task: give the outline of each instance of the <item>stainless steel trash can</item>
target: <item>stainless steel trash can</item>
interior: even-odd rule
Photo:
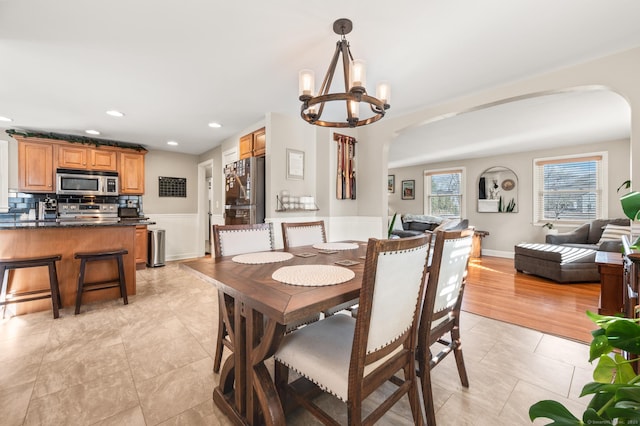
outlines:
[[[149,229],[148,232],[148,249],[147,266],[152,267],[165,266],[165,230],[161,229]]]

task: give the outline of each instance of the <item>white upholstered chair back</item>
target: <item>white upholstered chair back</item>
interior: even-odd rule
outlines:
[[[470,254],[472,242],[472,235],[468,235],[452,239],[445,239],[440,260],[440,266],[435,297],[433,312],[439,312],[453,308],[456,304],[460,293],[460,289],[464,281],[467,270],[467,266]]]
[[[316,221],[314,222],[282,223],[282,229],[284,245],[284,249],[286,250],[291,247],[296,247],[309,245],[326,242],[326,235],[324,221]]]
[[[274,250],[272,226],[271,222],[266,224],[242,225],[214,225],[213,229],[215,249],[215,255],[216,257]]]
[[[424,245],[408,249],[379,252],[377,260],[374,289],[372,299],[370,321],[367,342],[366,353],[371,353],[395,341],[411,328],[425,275],[429,246],[428,241]]]

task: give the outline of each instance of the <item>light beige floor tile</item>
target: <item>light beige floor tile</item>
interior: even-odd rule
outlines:
[[[210,356],[196,340],[190,335],[185,335],[172,340],[164,341],[154,345],[143,346],[133,350],[127,354],[135,382],[138,383],[151,378],[171,371]]]
[[[551,399],[559,402],[566,406],[570,411],[580,419],[588,401],[583,404],[576,401],[567,399],[559,395],[554,394],[546,390],[523,381],[520,381],[516,386],[512,394],[500,413],[500,417],[505,424],[520,425],[531,424],[528,413],[531,406],[540,400]],[[537,419],[534,424],[539,425],[549,424],[549,419]]]
[[[43,363],[49,363],[72,358],[83,352],[87,348],[107,347],[123,343],[119,331],[115,330],[109,330],[107,333],[101,334],[99,338],[89,340],[81,339],[61,343],[55,339],[50,339],[50,340],[43,358]]]
[[[32,394],[33,386],[33,382],[10,387],[2,388],[0,390],[0,423],[6,426],[22,425]]]
[[[55,321],[51,330],[49,347],[60,346],[64,344],[78,340],[86,341],[106,338],[113,335],[114,331],[119,331],[123,324],[119,315],[115,315],[111,309],[102,309],[70,316],[62,317]]]
[[[6,389],[12,387],[29,383],[34,383],[38,375],[42,359],[42,354],[38,354],[36,355],[26,355],[20,358],[5,361],[0,364],[0,390]]]
[[[138,323],[130,323],[121,329],[121,336],[127,352],[129,352],[142,347],[155,345],[181,337],[189,332],[186,328],[174,315],[161,322],[157,321],[149,321],[143,320]]]
[[[555,360],[539,355],[516,350],[510,348],[500,347],[489,354],[479,365],[483,367],[491,368],[498,371],[502,370],[506,373],[527,382],[563,396],[568,396],[575,367],[564,362]]]
[[[146,425],[144,417],[140,406],[135,406],[135,407],[125,410],[105,419],[94,424],[93,426],[144,426]]]
[[[42,333],[32,334],[17,337],[0,342],[0,363],[2,363],[28,356],[43,356],[49,337],[49,332],[47,331]]]
[[[46,396],[32,399],[25,421],[25,425],[59,425],[66,424],[71,425],[92,424],[110,417],[126,409],[135,407],[138,403],[138,399],[133,381],[129,371],[124,370],[88,383],[80,384]]]
[[[212,372],[213,360],[208,357],[204,359],[142,382],[137,385],[140,401],[147,424],[154,425],[171,418],[187,410],[203,403],[211,399],[214,386],[214,377]]]
[[[1,319],[1,313],[0,316],[0,343],[5,340],[18,338],[34,334],[48,333],[52,326],[54,320],[50,311],[44,311],[27,315],[11,316],[7,313],[5,319]]]
[[[176,416],[161,423],[160,426],[229,426],[233,424],[220,410],[214,403],[210,400],[183,412]]]
[[[39,397],[66,389],[73,386],[99,380],[118,371],[130,371],[123,345],[120,343],[108,346],[103,346],[101,340],[94,340],[73,355],[48,363],[43,362],[34,389],[34,396]]]
[[[594,368],[589,362],[589,345],[549,335],[544,335],[535,351],[536,354],[544,355],[549,358],[558,360],[569,363],[578,367],[585,368]]]

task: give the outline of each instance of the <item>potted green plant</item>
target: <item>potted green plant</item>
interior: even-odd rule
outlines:
[[[619,197],[623,211],[630,220],[633,227],[633,223],[638,221],[640,214],[640,192],[631,191]],[[627,179],[623,184],[619,186],[617,191],[619,192],[622,188],[626,189],[630,189],[631,185],[631,181]],[[633,243],[631,247],[636,249],[640,249],[640,235]]]
[[[548,425],[560,426],[579,425],[603,425],[640,424],[640,377],[634,370],[633,365],[638,359],[627,359],[621,353],[636,354],[640,353],[640,327],[638,320],[612,316],[604,316],[588,312],[588,316],[600,327],[592,332],[593,339],[590,345],[590,362],[598,361],[593,373],[593,381],[584,386],[580,396],[594,395],[580,419],[575,416],[559,402],[552,400],[539,401],[530,407],[529,412],[530,419],[545,418],[552,420]]]

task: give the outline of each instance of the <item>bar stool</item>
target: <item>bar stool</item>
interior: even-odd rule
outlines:
[[[2,279],[2,286],[0,294],[0,304],[3,308],[3,319],[6,311],[6,305],[12,303],[19,303],[48,298],[52,299],[53,317],[58,319],[61,302],[56,266],[56,261],[61,260],[61,255],[53,255],[44,257],[30,258],[0,259],[0,276]],[[9,275],[9,270],[48,266],[49,276],[49,289],[23,291],[12,294],[8,301],[7,298]]]
[[[77,289],[76,300],[75,315],[79,314],[83,293],[86,292],[118,287],[120,288],[120,295],[123,299],[125,305],[128,304],[125,276],[124,272],[123,255],[129,254],[126,249],[103,252],[94,252],[76,253],[74,257],[81,260]],[[118,267],[118,277],[113,279],[93,282],[86,282],[84,281],[87,262],[96,261],[107,260],[110,259],[116,259]]]

